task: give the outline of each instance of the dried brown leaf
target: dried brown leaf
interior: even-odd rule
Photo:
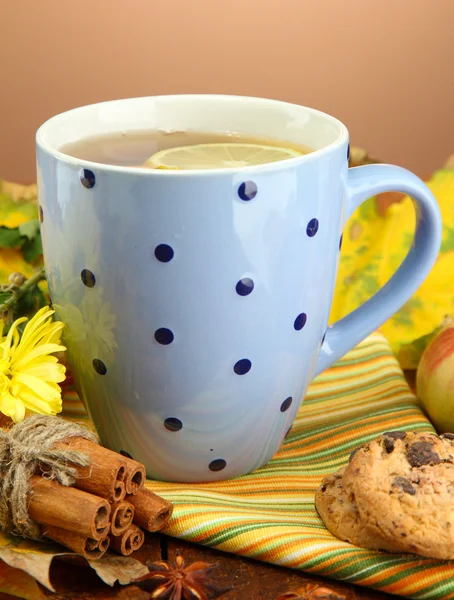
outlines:
[[[36,580],[31,576],[26,574],[21,570],[10,566],[4,562],[0,561],[0,588],[4,594],[8,594],[14,597],[23,599],[24,600],[45,600],[46,598]]]
[[[99,577],[108,585],[113,586],[117,581],[121,585],[126,585],[148,573],[148,568],[137,560],[129,557],[117,556],[110,554],[106,554],[102,559],[93,561],[88,561],[89,565],[94,569]]]
[[[3,564],[2,561],[11,567],[22,571],[26,573],[45,587],[51,591],[55,591],[49,579],[49,572],[52,561],[55,556],[61,556],[62,553],[29,550],[28,548],[21,548],[19,545],[17,548],[11,547],[0,547],[0,565]],[[0,586],[3,592],[7,590]],[[0,534],[2,537],[5,534]]]
[[[63,547],[55,544],[40,543],[0,533],[0,566],[4,563],[27,574],[51,591],[55,591],[50,579],[50,569],[53,559],[57,557],[73,560],[89,566],[95,571],[100,579],[105,583],[112,586],[118,581],[121,585],[127,585],[132,581],[148,573],[147,567],[138,561],[130,557],[125,557],[108,554],[96,561],[88,561],[74,553],[65,551]],[[7,591],[4,587],[0,586],[0,590]]]

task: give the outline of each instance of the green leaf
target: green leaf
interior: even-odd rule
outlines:
[[[39,233],[39,219],[34,219],[23,223],[18,227],[19,233],[23,236],[27,237],[29,240],[33,240]]]
[[[41,241],[41,237],[38,235],[33,238],[25,241],[21,248],[22,253],[25,260],[30,263],[34,263],[43,253]]]
[[[37,289],[38,288],[34,287],[29,290],[22,296],[16,301],[15,312],[18,315],[22,316],[26,316],[34,314],[40,307],[40,299],[37,295]]]
[[[49,300],[47,299],[45,295],[42,291],[38,286],[34,286],[31,290],[31,295],[32,293],[35,299],[36,307],[35,312],[36,312],[44,306],[49,304]]]
[[[25,221],[25,220],[36,219],[38,214],[38,208],[36,198],[24,199],[13,199],[10,194],[4,193],[0,193],[0,223],[7,222],[9,217],[13,213],[20,218]],[[0,190],[2,187],[1,180],[0,182]]]
[[[418,366],[423,353],[429,344],[435,337],[440,332],[448,326],[452,324],[453,320],[450,316],[446,316],[443,323],[431,332],[425,335],[415,339],[408,343],[402,345],[398,352],[397,357],[403,369],[417,369]]]
[[[6,291],[4,292],[0,292],[0,305],[5,303],[13,294],[13,292],[11,291]]]
[[[366,220],[373,219],[377,217],[377,205],[375,197],[370,197],[366,202],[362,203],[358,209],[358,214],[361,220]]]
[[[21,245],[22,237],[20,233],[18,228],[12,229],[2,226],[0,228],[0,248],[15,248]]]

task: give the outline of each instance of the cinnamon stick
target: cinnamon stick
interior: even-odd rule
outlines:
[[[111,518],[111,531],[112,535],[117,536],[121,535],[129,526],[132,523],[134,515],[134,506],[127,501],[123,500],[122,502],[112,504],[111,509],[112,509]]]
[[[90,465],[86,467],[77,467],[78,475],[74,486],[80,489],[105,498],[110,502],[119,502],[124,499],[126,492],[125,484],[126,468],[127,459],[122,456],[95,443],[79,437],[73,437],[60,442],[55,443],[55,447],[61,449],[65,448],[82,452],[88,455],[91,461]]]
[[[136,494],[143,486],[145,482],[146,478],[146,473],[144,465],[130,458],[124,457],[126,462],[126,473],[125,480],[126,494]]]
[[[109,533],[111,508],[108,502],[104,499],[74,488],[64,486],[55,481],[53,481],[36,475],[31,477],[28,511],[31,518],[43,525],[49,525],[65,529],[96,540],[103,538]]]
[[[140,488],[136,495],[128,496],[127,500],[134,506],[135,512],[133,521],[148,532],[154,532],[162,529],[169,520],[173,511],[173,505],[165,499],[145,488]]]
[[[53,526],[46,526],[43,530],[43,535],[56,542],[70,549],[88,559],[98,559],[102,557],[108,549],[110,542],[109,536],[104,537],[99,540],[95,540],[89,537],[77,533]]]
[[[144,533],[137,525],[132,524],[119,536],[110,536],[110,540],[111,548],[124,556],[127,556],[131,554],[142,546],[145,538]]]

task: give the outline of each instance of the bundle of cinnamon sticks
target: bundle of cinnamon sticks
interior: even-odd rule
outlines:
[[[43,476],[35,475],[31,478],[28,510],[30,517],[40,524],[42,535],[69,548],[88,559],[98,559],[110,548],[125,556],[139,549],[144,541],[144,530],[151,532],[157,531],[165,525],[171,516],[173,508],[172,504],[144,487],[146,477],[145,468],[141,463],[109,450],[91,441],[78,437],[72,437],[54,445],[59,449],[76,450],[90,456],[90,466],[77,468],[78,473],[74,486],[64,486]]]

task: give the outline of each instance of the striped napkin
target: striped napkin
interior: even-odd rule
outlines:
[[[283,447],[267,465],[249,475],[223,482],[199,484],[175,484],[166,482],[148,481],[149,487],[175,504],[175,510],[165,533],[175,537],[268,562],[416,599],[454,599],[454,563],[436,561],[419,557],[396,555],[362,549],[341,541],[328,532],[314,508],[314,492],[324,476],[345,465],[352,450],[387,430],[433,431],[432,427],[420,409],[386,340],[381,334],[375,333],[314,381]],[[87,418],[75,391],[68,389],[65,394],[65,417]]]

